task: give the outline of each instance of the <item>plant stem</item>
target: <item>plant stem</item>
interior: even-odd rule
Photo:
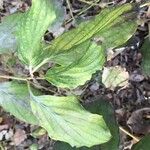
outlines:
[[[23,81],[27,81],[27,78],[17,77],[12,76],[8,76],[4,75],[5,76],[0,76],[0,78],[6,79],[10,79]]]
[[[141,7],[141,8],[146,6],[150,6],[150,2],[148,2],[139,6]]]
[[[0,78],[7,79],[18,80],[22,81],[33,80],[33,78],[31,77],[26,78],[20,77],[9,76],[3,75],[4,76],[0,76]],[[45,79],[41,77],[38,77],[34,79],[38,80],[45,80]]]
[[[75,20],[71,7],[70,0],[66,0],[68,7],[70,11],[70,14],[73,20],[75,21]]]
[[[127,130],[120,126],[119,129],[126,134],[132,138],[137,142],[141,141],[140,140],[140,139],[136,137],[127,131]]]

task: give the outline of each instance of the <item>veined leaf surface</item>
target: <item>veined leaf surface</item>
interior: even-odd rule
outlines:
[[[91,42],[91,44],[83,56],[74,62],[66,66],[55,67],[49,70],[48,71],[45,77],[47,81],[51,82],[54,85],[63,88],[75,88],[80,85],[83,85],[86,81],[91,79],[92,74],[96,72],[97,70],[101,70],[105,62],[105,53],[103,48],[95,43],[96,42]]]
[[[116,8],[110,9],[106,9],[104,10],[92,20],[85,22],[81,23],[77,28],[65,33],[64,34],[53,41],[50,46],[49,46],[45,49],[53,49],[54,52],[57,53],[60,51],[65,50],[67,50],[73,47],[74,46],[79,44],[94,36],[97,33],[101,31],[103,31],[111,27],[114,23],[118,22],[117,20],[119,16],[120,16],[124,13],[132,9],[132,8],[131,4],[126,4],[121,6],[120,6]]]
[[[105,49],[107,49],[111,48],[112,49],[119,46],[123,44],[133,36],[137,28],[137,25],[135,21],[128,21],[122,20],[107,30],[101,31],[94,36],[95,40],[100,40],[101,44],[103,45]],[[85,42],[83,42],[83,43],[76,46],[67,51],[61,52],[56,55],[52,56],[53,57],[51,60],[61,65],[67,65],[73,62],[74,62],[85,53],[89,45],[87,41]],[[108,49],[108,52],[107,52],[109,59],[111,56],[110,52]],[[118,51],[117,53],[119,53]]]
[[[41,46],[41,43],[42,37],[49,26],[49,25],[53,23],[56,18],[55,9],[54,10],[55,6],[53,4],[53,0],[32,0],[32,5],[30,10],[25,13],[23,19],[21,19],[19,29],[16,34],[17,34],[18,46],[18,53],[20,60],[32,68],[39,64],[43,59],[43,55],[48,55],[43,53]]]
[[[113,26],[107,30],[100,31],[100,32],[96,34],[95,39],[96,37],[100,39],[103,45],[104,45],[106,49],[110,48],[114,48],[119,46],[123,44],[133,36],[137,28],[137,25],[135,21],[134,20],[130,21],[131,20],[125,20],[122,16],[122,20],[121,20]]]
[[[9,112],[13,115],[19,119],[28,123],[35,124],[35,125],[39,123],[38,122],[36,118],[33,114],[30,105],[30,97],[27,86],[24,84],[13,82],[5,82],[0,84],[0,106],[2,106],[5,110]]]
[[[89,41],[86,41],[82,43],[79,45],[75,46],[71,49],[68,51],[63,52],[56,55],[52,56],[52,59],[51,60],[56,63],[62,66],[67,66],[74,62],[78,61],[78,60],[82,58],[80,57],[83,57],[89,48],[91,44],[92,43],[88,40]]]
[[[32,98],[31,104],[32,110],[38,119],[41,126],[47,130],[50,137],[55,140],[63,141],[69,143],[72,147],[74,146],[78,147],[85,146],[90,147],[94,145],[96,145],[107,142],[110,138],[111,136],[109,131],[102,117],[102,116],[96,114],[92,114],[84,109],[80,104],[76,98],[72,96],[64,97],[51,96],[47,95],[43,96],[33,96],[32,94],[31,98]]]
[[[94,113],[101,114],[103,116],[106,123],[111,132],[112,136],[111,140],[106,143],[99,145],[88,148],[86,147],[76,148],[72,148],[69,144],[62,142],[56,142],[54,145],[54,150],[119,150],[119,128],[117,123],[115,117],[114,111],[110,103],[106,100],[104,100],[100,98],[98,98],[98,99],[86,104],[85,105],[86,110],[91,111],[89,112]]]

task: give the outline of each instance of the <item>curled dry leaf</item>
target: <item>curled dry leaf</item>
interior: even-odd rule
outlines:
[[[105,88],[109,88],[113,90],[118,86],[121,87],[127,86],[128,85],[129,73],[125,70],[126,69],[119,66],[114,66],[116,67],[105,67],[102,75],[102,80],[103,84],[107,87]]]
[[[127,122],[128,125],[132,131],[133,132],[137,134],[145,134],[150,133],[150,121],[149,117],[150,113],[150,108],[141,108],[143,109],[139,109],[133,112]]]

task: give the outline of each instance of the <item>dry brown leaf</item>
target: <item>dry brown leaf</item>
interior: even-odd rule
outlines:
[[[13,141],[15,146],[17,146],[21,144],[27,137],[27,136],[24,130],[20,129],[17,129],[13,137]]]
[[[141,108],[143,109],[139,109],[133,112],[127,122],[128,125],[132,131],[133,132],[137,134],[146,134],[150,133],[150,118],[149,120],[146,116],[150,115],[150,108]]]

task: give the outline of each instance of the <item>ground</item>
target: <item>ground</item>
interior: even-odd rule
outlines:
[[[143,137],[145,134],[150,133],[150,124],[149,120],[150,108],[150,78],[143,75],[140,65],[142,60],[141,47],[143,45],[144,39],[148,34],[148,23],[150,15],[148,11],[148,7],[145,7],[138,10],[137,15],[140,18],[145,21],[144,26],[140,25],[136,33],[128,43],[126,49],[120,54],[113,58],[113,60],[107,62],[106,66],[114,66],[119,65],[126,68],[129,73],[130,77],[129,85],[124,88],[115,88],[114,91],[104,87],[99,81],[98,77],[100,73],[95,74],[92,80],[83,87],[76,90],[75,92],[82,96],[82,102],[87,102],[94,98],[98,96],[102,96],[106,98],[109,102],[113,104],[115,110],[116,118],[120,127],[122,127],[128,132],[135,137],[131,138],[126,132],[120,131],[121,139],[120,150],[130,150],[132,145],[136,142],[135,138],[139,139]],[[40,128],[39,127],[30,125],[20,121],[15,118],[1,108],[0,109],[0,149],[15,150],[19,150],[30,149],[38,144],[40,150],[52,150],[54,141],[50,140],[46,134],[38,137],[32,135],[33,131]],[[88,18],[100,12],[103,6],[97,6],[85,3],[78,0],[70,0],[71,11],[67,1],[63,0],[63,5],[66,11],[66,15],[63,20],[71,19],[72,15],[76,18],[81,11],[85,8],[90,6],[90,8],[82,13],[79,18],[80,20]],[[0,0],[0,16],[2,20],[2,18],[19,10],[26,11],[31,4],[30,0]],[[110,2],[109,0],[102,0],[103,4],[112,5],[116,5],[125,3],[130,2],[140,4],[140,2],[145,3],[141,0],[115,0]],[[3,62],[5,58],[2,56],[0,56],[0,74],[8,73],[7,67],[5,67]],[[72,19],[71,21],[61,28],[59,32],[61,32],[66,28],[70,28],[76,25]],[[25,72],[23,67],[18,64],[12,68],[21,74]],[[49,41],[55,37],[52,33],[47,32],[45,36],[45,40]],[[1,1],[4,3],[1,6]],[[56,33],[56,36],[59,34],[61,33]],[[47,87],[47,83],[42,83],[46,84]]]

